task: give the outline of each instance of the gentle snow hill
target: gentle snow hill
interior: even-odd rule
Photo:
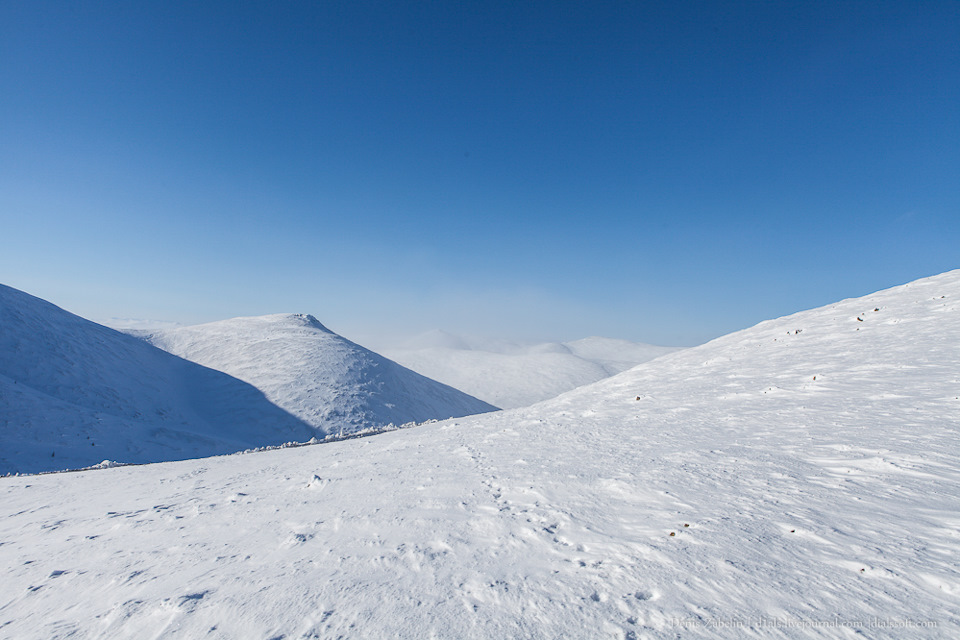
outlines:
[[[294,440],[307,441],[316,431],[270,403],[257,389],[241,381],[174,356],[130,336],[75,316],[49,303],[12,288],[0,285],[0,474],[86,467],[107,459],[122,462],[151,462],[215,455]]]
[[[372,437],[288,450],[69,474],[0,479],[0,635],[12,638],[559,638],[960,638],[960,270],[867,296],[781,318],[657,360],[533,407],[458,419]]]
[[[381,353],[409,368],[502,408],[514,408],[530,405],[578,387],[595,382],[676,350],[671,347],[663,347],[609,338],[592,337],[570,342],[533,344],[521,344],[504,341],[472,339],[437,330],[418,336],[399,345],[380,349]]]
[[[456,417],[493,411],[497,408],[455,389],[425,377],[354,343],[329,330],[310,315],[277,314],[264,316],[240,318],[155,332],[145,337],[152,344],[176,355],[234,376],[257,387],[274,403],[317,429],[321,434],[350,433],[366,428]]]

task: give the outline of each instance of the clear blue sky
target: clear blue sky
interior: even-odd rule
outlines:
[[[60,2],[0,1],[0,280],[90,318],[143,317],[188,323],[276,312],[307,312],[350,338],[440,329],[516,338],[564,340],[599,334],[662,344],[691,345],[763,320],[960,267],[960,2],[277,2]]]

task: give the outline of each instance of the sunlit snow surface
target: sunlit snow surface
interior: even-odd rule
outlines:
[[[247,638],[529,638],[796,637],[943,638],[960,636],[960,270],[883,292],[782,318],[658,360],[539,405],[344,442],[240,456],[0,480],[0,636],[14,638],[118,637]]]

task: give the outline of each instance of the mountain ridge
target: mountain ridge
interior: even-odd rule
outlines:
[[[323,434],[348,433],[364,428],[410,423],[494,411],[496,407],[406,368],[331,331],[310,314],[271,314],[263,316],[243,317],[154,332],[143,337],[147,342],[177,355],[234,376],[261,389],[272,402],[311,425]]]
[[[107,459],[125,462],[150,462],[229,453],[251,447],[308,439],[315,433],[306,424],[270,403],[258,389],[234,378],[164,352],[136,338],[78,317],[48,302],[0,284],[0,416],[3,420],[0,473],[52,470],[90,466]]]

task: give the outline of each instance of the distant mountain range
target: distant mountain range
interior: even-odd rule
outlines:
[[[505,409],[525,406],[548,399],[575,388],[600,380],[679,349],[599,337],[592,337],[570,342],[527,344],[498,340],[470,338],[435,330],[390,347],[379,348],[381,353],[419,373],[457,388],[471,395]]]

